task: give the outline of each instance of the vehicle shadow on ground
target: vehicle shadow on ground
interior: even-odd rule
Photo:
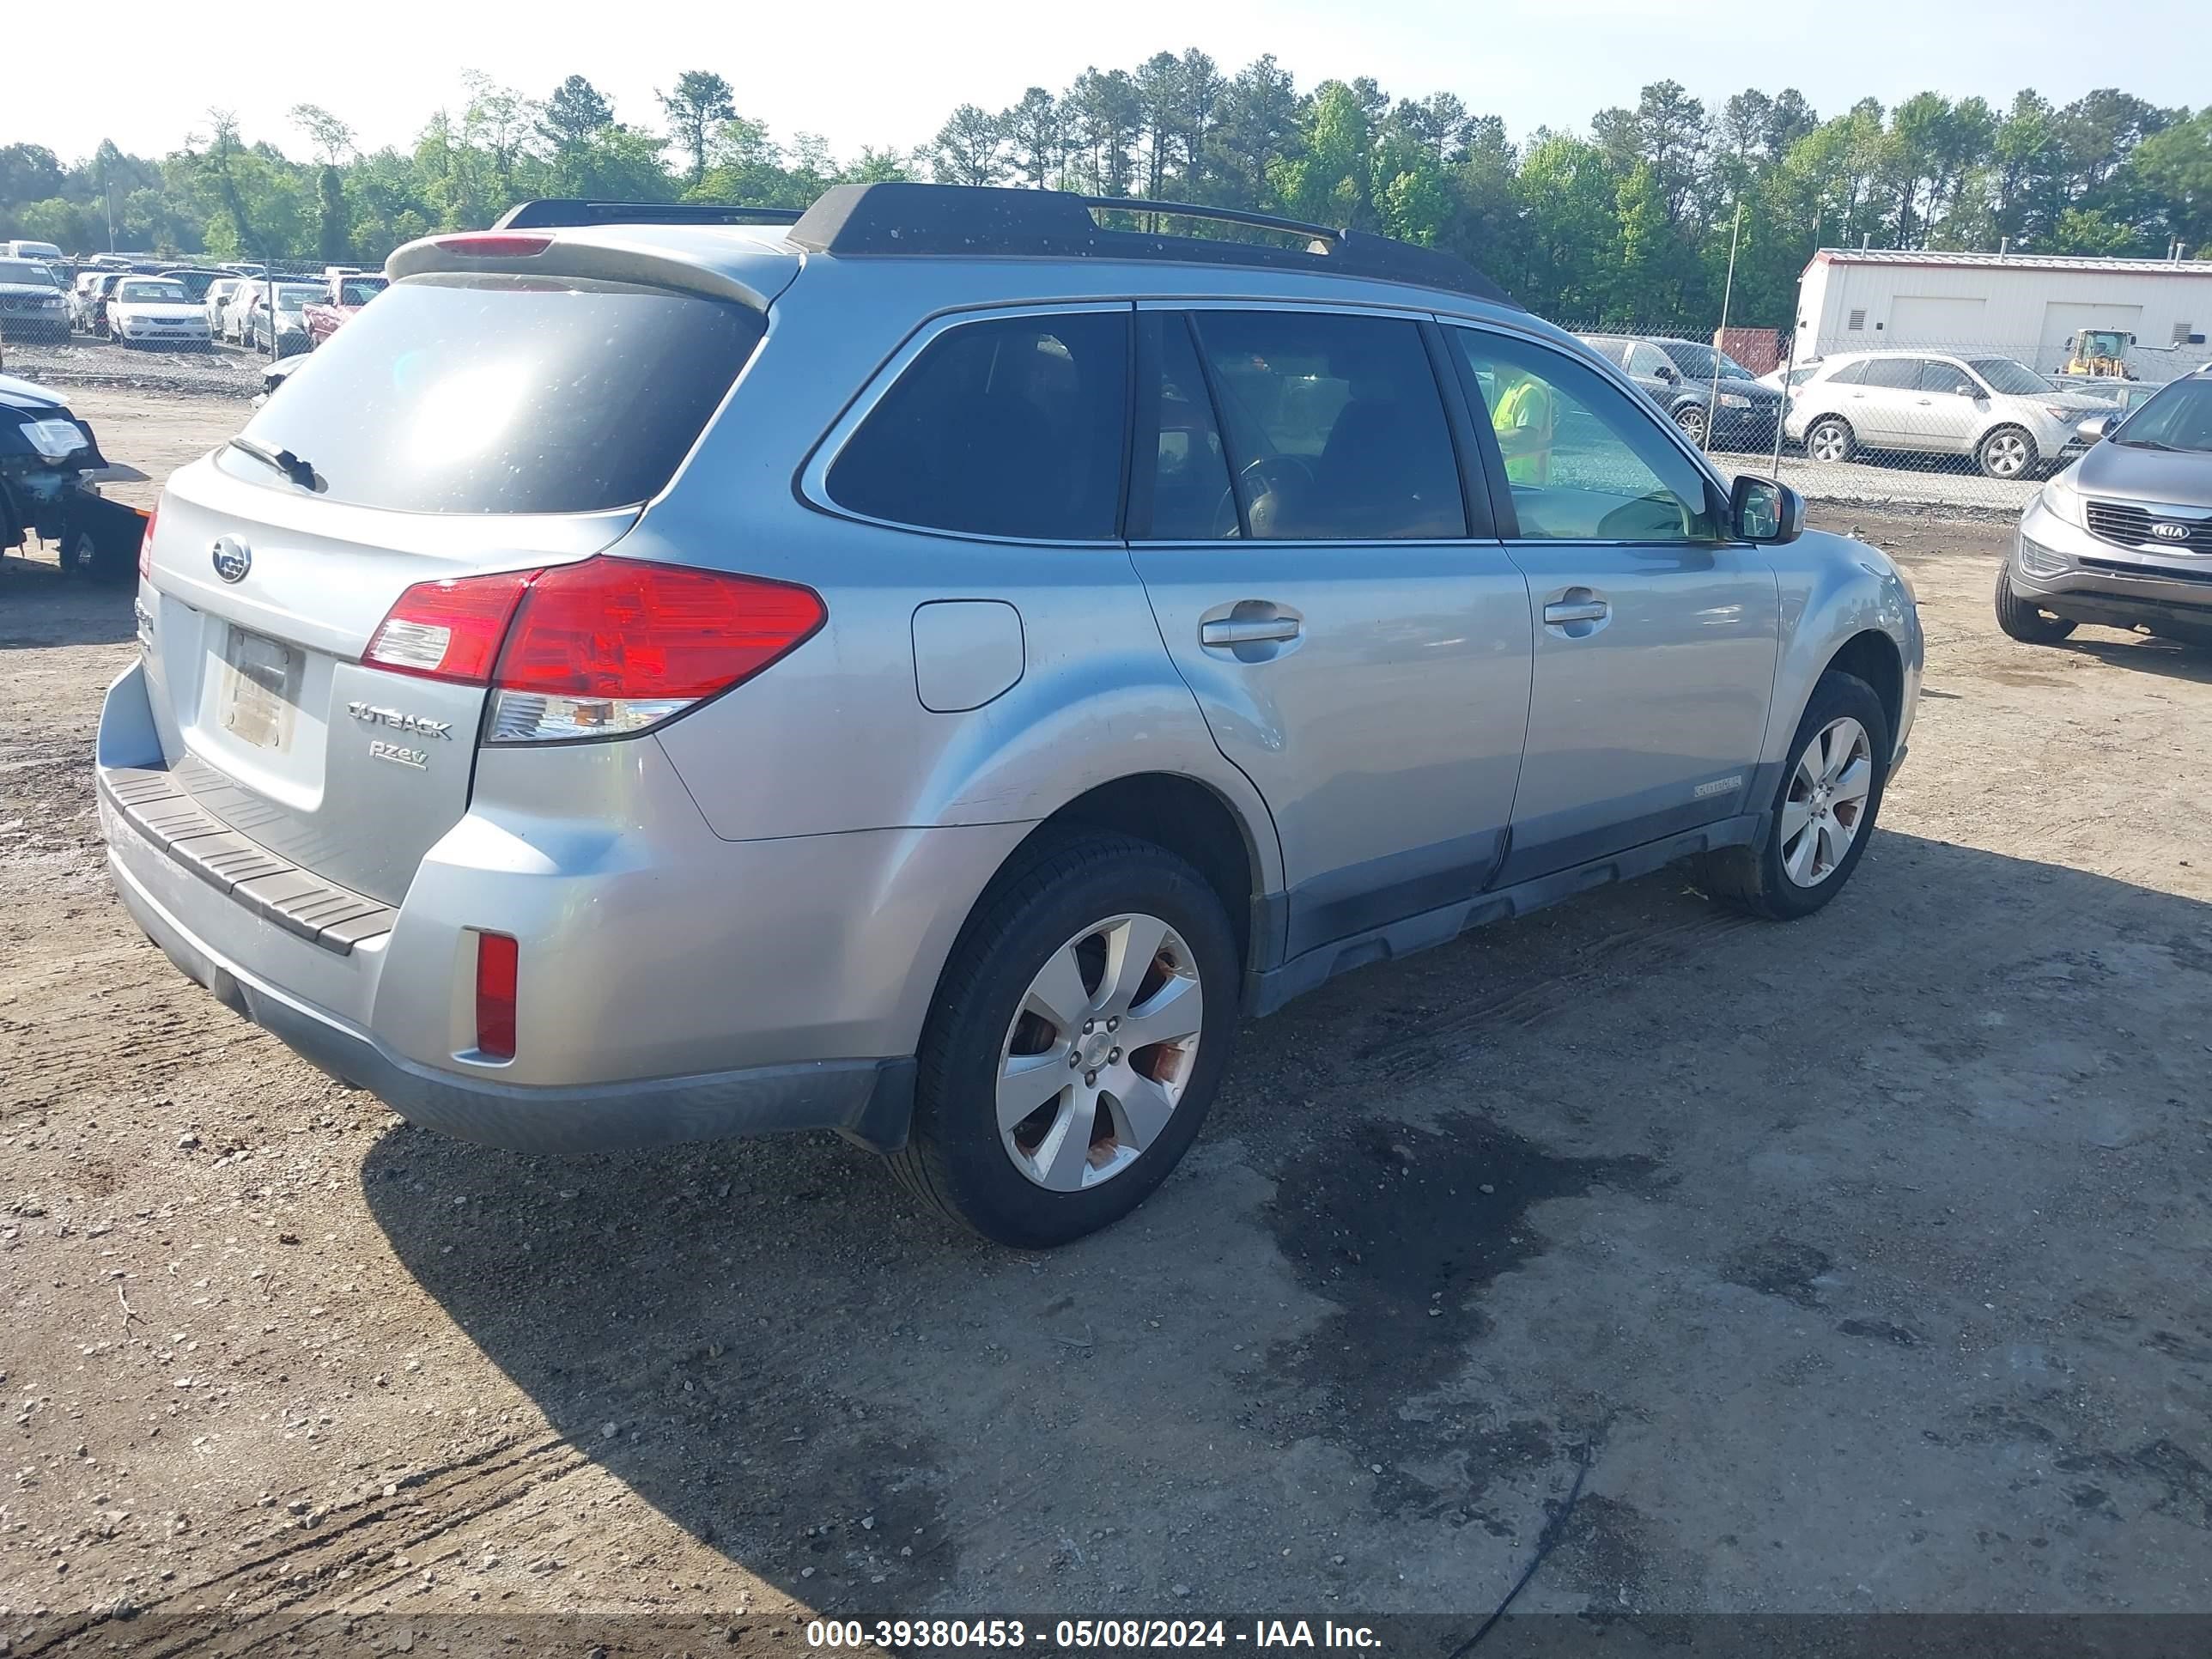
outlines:
[[[50,546],[25,557],[20,550],[0,557],[0,650],[14,647],[115,643],[131,640],[136,635],[132,588],[127,584],[92,583],[64,574]]]
[[[2051,648],[2075,653],[2120,668],[2152,673],[2191,684],[2212,685],[2212,645],[2198,645],[2139,635],[2131,638],[2087,637],[2077,635]]]
[[[1770,926],[1719,910],[1673,872],[1345,979],[1244,1033],[1239,1062],[1193,1159],[1128,1223],[1050,1256],[996,1250],[917,1213],[869,1159],[824,1138],[562,1159],[489,1152],[409,1127],[385,1137],[362,1170],[367,1203],[402,1263],[569,1442],[729,1561],[826,1613],[1118,1604],[1158,1611],[1176,1583],[1247,1606],[1310,1607],[1331,1583],[1366,1611],[1423,1582],[1503,1591],[1584,1445],[1598,1452],[1593,1492],[1545,1573],[1553,1597],[1699,1599],[1712,1527],[1683,1474],[1609,1474],[1603,1449],[1625,1424],[1680,1441],[1690,1469],[1704,1412],[1723,1401],[1713,1444],[1754,1488],[1764,1477],[1766,1444],[1800,1446],[1807,1420],[1869,1474],[1826,1491],[1838,1538],[1895,1510],[1895,1482],[1941,1474],[1922,1563],[1882,1593],[1997,1605],[2026,1593],[1995,1568],[1949,1563],[1992,1506],[2061,1560],[2096,1516],[2057,1488],[2002,1497],[2022,1452],[2097,1459],[2099,1498],[2148,1509],[2162,1464],[2094,1441],[2145,1391],[2183,1389],[2196,1350],[2045,1318],[2034,1339],[2063,1389],[1966,1410],[2012,1384],[1961,1332],[1989,1318],[1981,1273],[2029,1295],[2109,1294],[2151,1327],[2212,1319],[2180,1249],[2168,1273],[2142,1218],[2190,1210],[2204,1032],[2174,1016],[2212,1000],[2212,905],[2063,867],[1884,832],[1850,893],[1809,922]],[[1820,1553],[1759,1559],[1765,1606],[1815,1606],[1831,1567]],[[2124,1163],[2113,1194],[2085,1192],[2083,1169]],[[2067,1225],[2023,1237],[2031,1204]],[[2139,1546],[2146,1575],[2180,1565]]]

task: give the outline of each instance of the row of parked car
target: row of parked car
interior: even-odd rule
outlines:
[[[68,327],[125,345],[234,343],[283,358],[310,349],[386,284],[383,276],[332,266],[319,281],[273,277],[195,267],[178,267],[156,272],[90,270],[81,273],[69,299]]]
[[[2081,431],[2083,421],[2124,411],[2157,390],[2137,382],[2060,383],[2002,354],[1889,349],[1839,354],[1761,376],[1710,344],[1682,338],[1584,334],[1583,341],[1628,375],[1700,448],[1759,453],[1772,448],[1778,434],[1816,462],[1839,463],[1875,452],[1969,459],[1988,477],[2008,481],[2047,474],[2083,453],[2092,441]]]

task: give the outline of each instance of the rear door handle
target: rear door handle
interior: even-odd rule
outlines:
[[[1297,638],[1302,629],[1299,619],[1290,617],[1259,618],[1232,618],[1203,622],[1199,633],[1202,646],[1229,647],[1243,644],[1287,641]]]
[[[1603,621],[1609,614],[1609,604],[1601,599],[1578,602],[1557,602],[1547,604],[1543,611],[1543,619],[1547,625]]]

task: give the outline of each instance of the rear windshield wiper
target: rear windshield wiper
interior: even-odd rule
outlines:
[[[289,449],[273,450],[258,441],[240,436],[234,436],[228,440],[228,446],[278,471],[296,485],[312,491],[318,489],[320,483],[312,465]]]

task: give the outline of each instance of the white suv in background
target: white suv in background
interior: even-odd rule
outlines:
[[[1810,459],[1843,462],[1859,451],[1909,451],[1972,458],[1986,476],[2002,479],[2023,478],[2085,447],[2075,428],[2088,415],[2112,412],[2108,403],[2056,391],[2026,365],[2008,357],[1896,349],[1833,355],[1793,395],[1784,428],[1788,439],[1803,443]]]

